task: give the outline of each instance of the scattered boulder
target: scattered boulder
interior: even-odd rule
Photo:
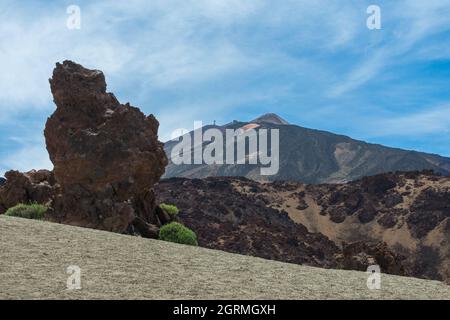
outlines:
[[[402,195],[397,193],[395,193],[388,195],[385,199],[385,204],[386,208],[392,208],[399,204],[403,202],[403,197]]]
[[[411,207],[412,212],[409,216],[407,220],[408,225],[414,235],[418,238],[423,238],[432,230],[445,219],[450,217],[450,191],[446,190],[440,190],[433,188],[425,188],[417,197]]]
[[[330,218],[330,220],[336,223],[341,223],[345,220],[347,216],[345,208],[341,207],[337,207],[337,208],[330,210],[329,214]]]
[[[364,224],[370,222],[374,219],[377,214],[377,212],[374,206],[374,205],[369,202],[366,202],[363,207],[360,209],[359,210],[357,214],[359,221]]]
[[[389,211],[382,215],[377,221],[380,225],[386,228],[392,228],[397,224],[398,220],[398,213],[396,212],[391,212]]]
[[[370,265],[380,265],[381,272],[385,273],[399,275],[406,275],[405,269],[402,264],[404,257],[400,256],[389,249],[386,243],[382,242],[374,244],[370,244],[366,242],[357,242],[349,244],[343,244],[342,253],[337,255],[337,260],[339,268],[350,270],[366,271]]]
[[[392,178],[390,174],[380,174],[375,176],[369,177],[365,177],[361,179],[361,189],[365,192],[380,196],[384,195],[388,191],[396,186],[396,181]]]
[[[4,184],[0,186],[0,214],[4,213],[9,208],[21,203],[33,203],[46,204],[50,203],[54,196],[56,186],[56,182],[53,173],[47,170],[34,170],[24,173],[12,170],[5,173],[6,180]]]

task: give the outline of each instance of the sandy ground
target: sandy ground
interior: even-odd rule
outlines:
[[[369,290],[366,285],[367,274],[363,272],[321,269],[284,263],[200,248],[94,230],[24,219],[0,216],[0,299],[7,299],[450,299],[450,286],[439,282],[394,276],[382,275],[381,290]],[[77,264],[81,269],[81,290],[68,290],[66,267]]]

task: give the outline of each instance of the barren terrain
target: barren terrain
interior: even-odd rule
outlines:
[[[450,287],[441,282],[387,275],[382,275],[381,290],[368,290],[366,284],[367,274],[363,272],[324,269],[285,263],[202,248],[181,245],[102,231],[52,223],[0,216],[0,234],[2,247],[0,251],[0,299],[7,299],[285,299],[450,299]],[[66,269],[68,265],[78,265],[81,269],[81,290],[67,290],[66,285],[67,278]]]

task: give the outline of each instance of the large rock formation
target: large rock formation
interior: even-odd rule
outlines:
[[[57,63],[50,81],[51,89],[57,109],[47,121],[44,134],[50,158],[54,165],[54,175],[60,187],[49,215],[50,219],[58,222],[118,232],[136,232],[147,237],[155,237],[159,226],[163,223],[157,213],[154,194],[152,188],[164,172],[167,162],[162,143],[158,142],[157,132],[159,124],[153,115],[145,116],[139,109],[126,104],[120,104],[113,94],[106,92],[106,84],[104,74],[97,70],[90,70],[70,61],[64,61],[63,64]]]

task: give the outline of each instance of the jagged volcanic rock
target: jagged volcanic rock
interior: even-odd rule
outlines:
[[[152,188],[164,172],[167,162],[162,143],[158,142],[157,132],[159,124],[153,115],[145,116],[139,109],[127,104],[120,104],[113,94],[106,92],[106,84],[104,74],[100,71],[87,69],[71,61],[65,61],[61,64],[57,63],[50,81],[51,89],[57,109],[47,121],[44,133],[50,158],[54,165],[54,175],[62,191],[55,197],[51,219],[59,222],[119,232],[135,232],[153,236],[161,222],[155,214],[155,199]]]
[[[55,187],[55,179],[53,173],[47,170],[34,170],[24,173],[12,170],[5,173],[6,180],[4,184],[0,186],[0,214],[5,212],[9,208],[19,203],[33,203],[48,204],[53,198]]]
[[[352,270],[366,271],[368,266],[373,265],[379,265],[381,270],[385,273],[400,275],[405,275],[406,273],[402,263],[405,258],[400,255],[395,253],[389,249],[386,243],[382,242],[371,244],[362,241],[349,244],[343,244],[342,253],[337,256],[338,267],[341,269]]]

